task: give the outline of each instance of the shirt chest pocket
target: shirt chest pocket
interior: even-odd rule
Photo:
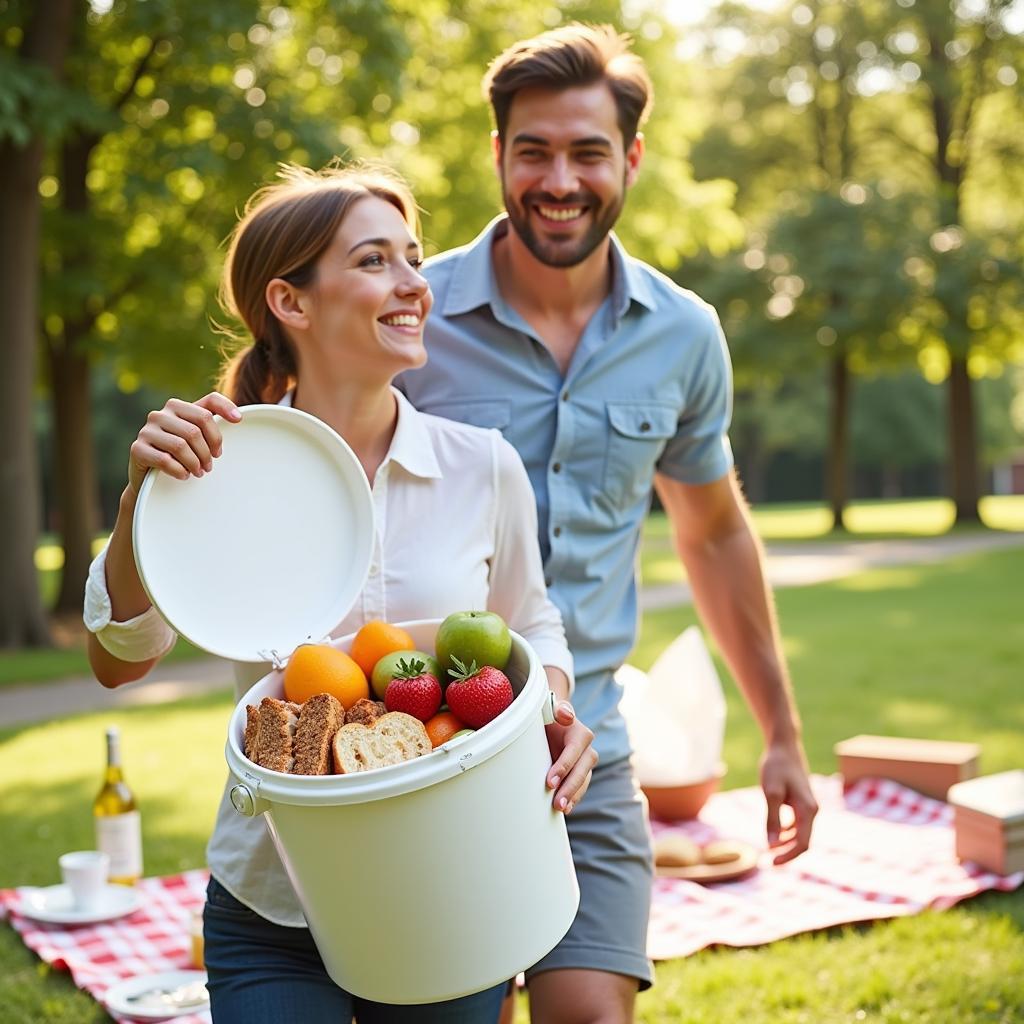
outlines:
[[[678,413],[674,406],[646,401],[632,402],[607,402],[608,438],[603,485],[605,493],[616,502],[632,503],[647,498],[651,488],[655,464],[667,441],[676,433]]]

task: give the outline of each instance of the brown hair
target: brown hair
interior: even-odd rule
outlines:
[[[517,92],[528,87],[558,91],[605,82],[612,93],[617,107],[619,125],[626,147],[631,144],[650,111],[653,101],[653,86],[642,59],[630,50],[631,37],[616,32],[612,26],[573,23],[514,44],[493,60],[483,80],[484,94],[492,106],[498,138],[504,142],[510,107]]]
[[[345,168],[332,165],[318,172],[294,165],[281,165],[278,181],[261,188],[252,196],[232,234],[220,286],[220,304],[227,314],[245,325],[253,341],[226,359],[219,376],[218,389],[238,404],[275,403],[295,383],[296,361],[291,339],[267,305],[265,294],[268,283],[277,277],[303,289],[315,280],[318,260],[330,244],[338,228],[352,205],[370,194],[395,205],[415,235],[419,234],[418,210],[409,188],[398,175],[384,168],[365,165]]]

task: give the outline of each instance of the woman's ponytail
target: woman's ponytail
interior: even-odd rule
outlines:
[[[271,340],[264,339],[248,346],[229,358],[222,368],[216,388],[239,406],[262,403],[276,404],[295,383],[296,369],[291,349],[286,339],[279,336]],[[271,329],[272,334],[279,335],[283,333],[276,324]]]

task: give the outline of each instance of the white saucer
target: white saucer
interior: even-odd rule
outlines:
[[[141,895],[137,890],[121,885],[106,885],[101,901],[92,910],[82,910],[74,907],[69,887],[65,885],[55,885],[47,888],[19,888],[19,901],[14,908],[14,912],[41,922],[59,924],[84,924],[110,920],[133,913],[141,905]]]
[[[188,970],[179,970],[139,976],[121,982],[108,989],[102,998],[109,1012],[139,1020],[164,1020],[203,1012],[209,1008],[208,1000],[202,1004],[177,1007],[150,1008],[132,1001],[131,997],[139,996],[153,990],[171,990],[198,982],[205,985],[207,978],[206,971]]]

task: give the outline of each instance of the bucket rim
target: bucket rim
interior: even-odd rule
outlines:
[[[472,734],[446,742],[425,755],[398,764],[357,773],[316,776],[293,775],[262,768],[245,757],[240,741],[245,729],[246,705],[279,693],[272,680],[274,671],[261,678],[237,701],[229,722],[225,756],[232,776],[261,801],[301,806],[343,806],[405,795],[438,784],[489,760],[519,738],[531,725],[535,716],[541,713],[548,691],[546,676],[534,650],[521,635],[510,629],[512,640],[512,660],[526,681],[512,703],[500,716]],[[427,631],[436,630],[442,619],[420,619],[395,624],[413,634],[418,645]],[[332,646],[347,648],[355,633],[331,641]]]

